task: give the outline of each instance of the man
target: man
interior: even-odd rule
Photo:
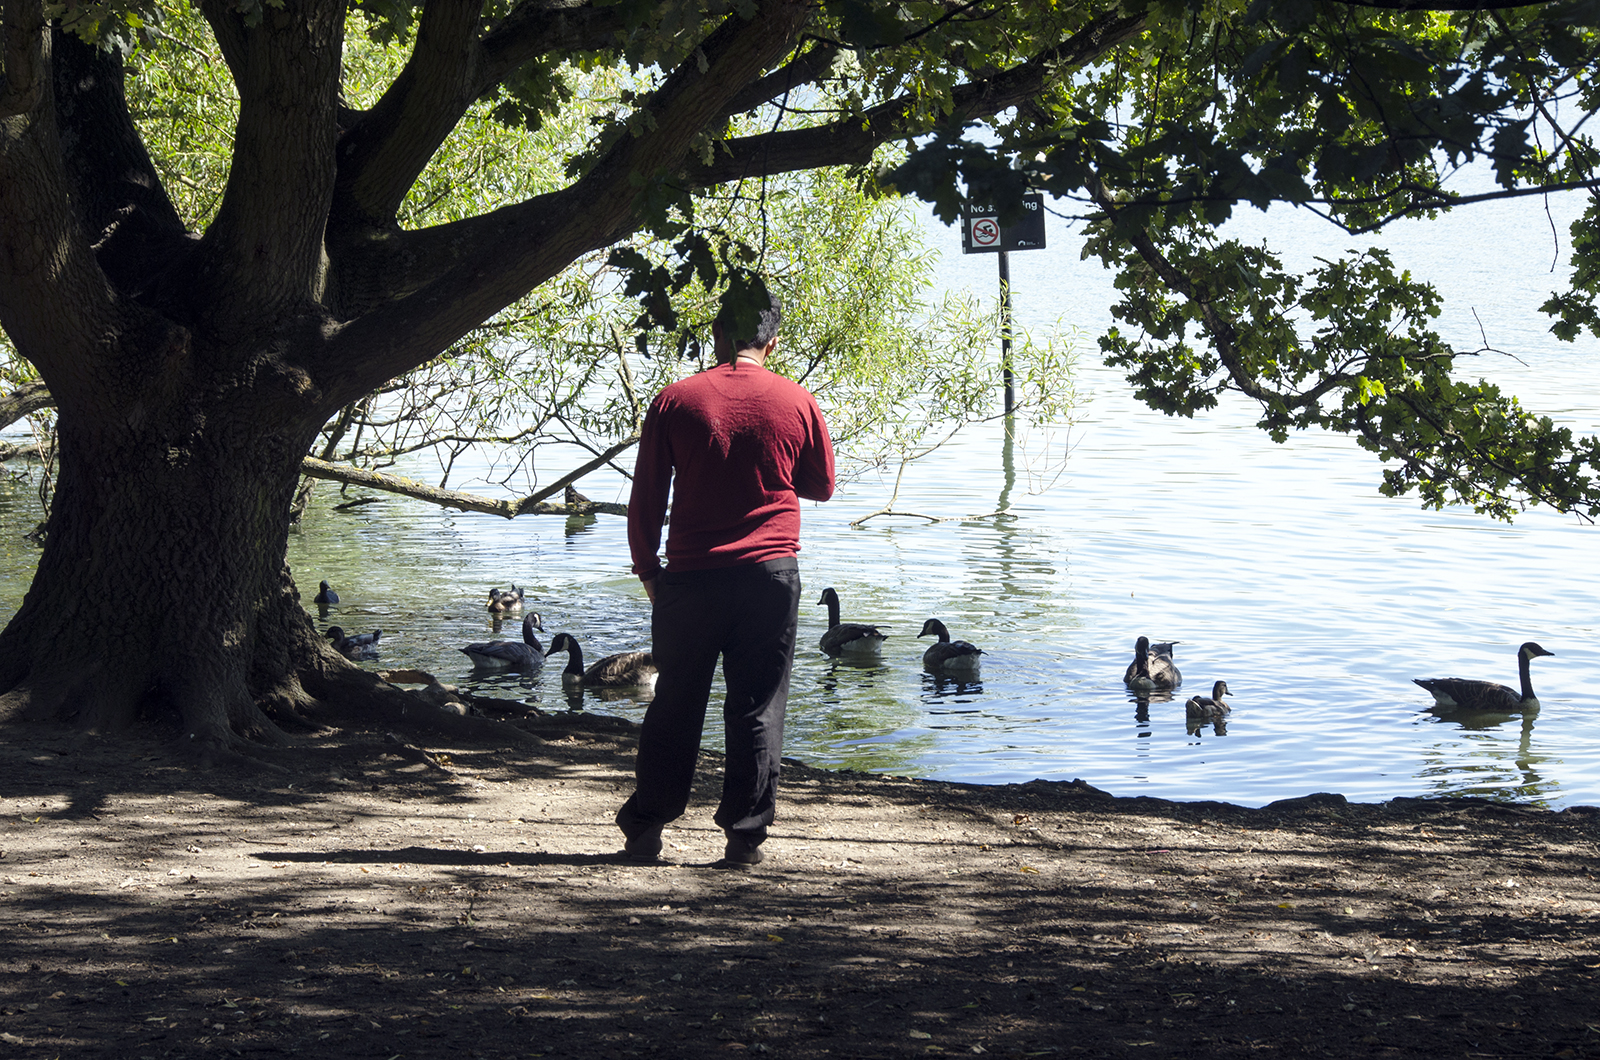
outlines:
[[[810,392],[764,367],[778,345],[781,306],[775,296],[753,335],[732,335],[726,314],[712,325],[717,366],[666,387],[652,403],[642,430],[627,521],[633,567],[652,603],[652,648],[659,675],[640,733],[635,791],[617,814],[628,858],[652,862],[660,854],[662,828],[687,808],[716,662],[721,655],[727,693],[724,708],[726,755],[722,799],[713,819],[726,832],[724,867],[746,867],[764,860],[760,847],[774,816],[786,701],[795,641],[800,591],[798,560],[801,497],[825,502],[834,490],[834,459],[826,424]],[[672,511],[664,570],[657,554],[671,485]]]

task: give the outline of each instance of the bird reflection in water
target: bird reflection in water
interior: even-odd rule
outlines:
[[[1186,731],[1190,736],[1201,737],[1205,728],[1210,727],[1216,736],[1225,736],[1227,732],[1227,719],[1221,715],[1213,718],[1200,718],[1190,717],[1186,718]]]

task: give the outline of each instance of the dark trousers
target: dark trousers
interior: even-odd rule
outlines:
[[[617,814],[617,823],[630,839],[652,825],[664,824],[681,816],[687,807],[717,660],[720,654],[727,693],[723,709],[726,751],[722,798],[713,820],[722,828],[760,842],[773,820],[788,688],[795,643],[800,590],[797,560],[790,558],[709,571],[663,572],[657,583],[652,618],[653,653],[659,676],[642,724],[636,766],[636,791]]]

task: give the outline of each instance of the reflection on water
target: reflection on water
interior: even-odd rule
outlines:
[[[1454,727],[1476,746],[1476,751],[1465,765],[1447,763],[1443,756],[1427,760],[1421,776],[1434,782],[1436,790],[1453,794],[1465,794],[1543,802],[1556,801],[1560,795],[1559,784],[1543,775],[1538,767],[1547,764],[1559,765],[1561,759],[1535,749],[1533,737],[1538,708],[1518,715],[1477,711],[1462,711],[1431,708],[1428,713],[1434,716],[1433,724]],[[1497,737],[1513,730],[1519,734],[1515,745]]]

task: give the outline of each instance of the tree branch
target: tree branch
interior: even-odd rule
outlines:
[[[24,384],[11,392],[0,397],[0,429],[4,429],[24,417],[36,412],[55,407],[54,400],[51,396],[46,385],[40,382]]]
[[[24,459],[39,460],[43,458],[38,444],[31,443],[16,445],[0,441],[0,464],[15,459]]]
[[[126,293],[148,284],[150,277],[186,254],[193,244],[178,213],[166,193],[143,140],[132,119],[125,96],[123,58],[119,52],[105,50],[58,30],[53,43],[55,95],[65,170],[73,185],[73,200],[94,245],[98,262],[112,283]]]
[[[479,39],[482,5],[472,0],[430,0],[424,7],[415,45],[405,68],[371,109],[361,114],[341,136],[338,155],[339,170],[331,223],[335,240],[356,240],[368,229],[390,229],[399,208],[425,166],[470,106],[521,66],[546,54],[599,50],[614,42],[627,23],[627,9],[620,5],[596,7],[588,0],[525,0]]]
[[[861,165],[867,163],[878,146],[925,131],[908,118],[916,99],[908,94],[881,103],[861,113],[827,125],[734,138],[718,146],[717,156],[708,165],[697,161],[683,170],[686,181],[695,187],[735,181],[754,174],[773,174],[833,165]],[[1144,28],[1144,16],[1101,15],[1062,44],[987,79],[960,85],[952,91],[953,110],[947,118],[953,125],[976,120],[1022,104],[1039,93],[1049,78],[1060,76],[1061,69],[1079,66],[1137,35]]]
[[[814,47],[781,68],[756,81],[736,95],[727,105],[724,117],[750,111],[796,88],[815,82],[828,72],[841,50],[841,46],[832,42],[818,42]]]
[[[1313,405],[1329,392],[1351,380],[1350,375],[1337,371],[1329,374],[1309,390],[1301,392],[1281,391],[1262,385],[1240,358],[1236,325],[1219,311],[1213,299],[1195,285],[1189,276],[1173,265],[1142,227],[1126,233],[1126,237],[1144,261],[1170,289],[1180,294],[1199,310],[1202,323],[1233,385],[1242,393],[1264,404],[1281,404],[1287,408],[1299,409]],[[1110,217],[1115,217],[1118,207],[1103,182],[1097,182],[1093,190],[1094,199]]]
[[[219,209],[185,278],[196,306],[205,306],[207,316],[248,330],[265,316],[277,316],[281,308],[311,302],[320,283],[324,237],[335,172],[334,154],[345,5],[341,0],[285,0],[261,9],[260,22],[252,27],[229,0],[203,0],[201,8],[223,50],[239,94],[239,111],[228,178]]]
[[[1542,6],[1551,0],[1324,0],[1339,6],[1404,11],[1425,11],[1469,13],[1475,11],[1493,11]]]
[[[44,98],[48,77],[46,51],[47,31],[41,0],[4,0],[0,13],[0,41],[4,42],[3,60],[0,64],[0,119],[33,111]]]
[[[472,70],[479,56],[477,34],[482,5],[474,0],[434,0],[424,5],[414,47],[406,66],[377,103],[340,136],[337,157],[338,170],[330,216],[330,240],[335,244],[368,228],[388,229],[415,180],[477,95]]]
[[[0,120],[0,216],[5,220],[0,237],[0,324],[18,353],[32,364],[59,402],[98,401],[105,378],[115,371],[108,338],[143,323],[117,298],[95,256],[82,216],[76,208],[74,190],[56,123],[55,78],[46,83],[47,95],[30,111]],[[29,0],[7,0],[7,18],[16,17],[20,33],[27,31],[27,12],[10,4],[26,4]],[[14,49],[29,50],[25,39],[14,38],[8,21],[5,43],[8,64]],[[54,39],[41,45],[55,75]]]
[[[531,0],[520,4],[482,38],[481,57],[474,86],[474,98],[482,95],[522,64],[541,55],[554,52],[599,51],[617,42],[618,35],[626,28],[626,6],[617,4],[598,8],[589,0]],[[724,0],[707,5],[709,15],[725,14],[732,5]]]
[[[408,478],[334,464],[307,456],[301,463],[301,473],[308,477],[337,481],[410,497],[444,507],[495,515],[508,519],[527,514],[569,515],[597,513],[627,515],[627,505],[608,502],[579,501],[572,504],[555,504],[544,502],[542,498],[565,486],[578,475],[570,476],[557,484],[521,499],[504,501],[464,492],[437,488]],[[638,439],[631,439],[627,444],[634,444]]]
[[[638,224],[641,195],[657,172],[679,168],[695,133],[720,117],[730,98],[788,51],[808,12],[806,0],[761,0],[752,19],[730,14],[643,104],[636,135],[622,136],[588,173],[567,188],[406,239],[408,252],[426,247],[427,259],[415,257],[406,278],[415,282],[432,270],[437,279],[341,328],[332,336],[323,365],[333,408],[377,384],[418,365],[585,253],[613,242]]]

